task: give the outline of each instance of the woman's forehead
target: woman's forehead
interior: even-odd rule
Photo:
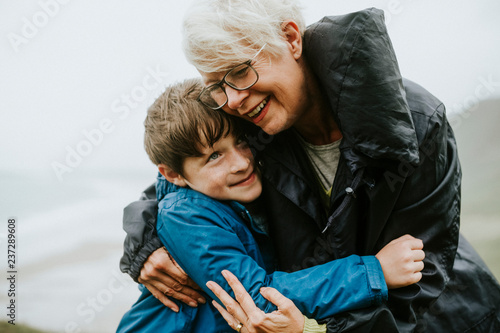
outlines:
[[[222,80],[222,79],[225,74],[224,72],[213,72],[209,73],[201,71],[198,72],[200,73],[202,78],[202,82],[204,86],[209,86],[209,85],[217,83]]]
[[[208,86],[212,84],[220,82],[223,78],[230,70],[239,65],[243,63],[243,61],[239,61],[235,62],[228,62],[228,65],[223,67],[222,69],[214,72],[206,72],[199,70],[198,70],[202,77],[202,81],[205,86]]]

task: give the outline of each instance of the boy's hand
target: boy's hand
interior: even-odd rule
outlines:
[[[419,239],[415,238],[410,235],[405,235],[392,241],[379,251],[376,256],[381,265],[388,289],[404,287],[417,282],[423,277],[421,272],[424,267],[423,259],[426,257],[423,250],[423,242]]]
[[[175,312],[179,312],[179,307],[166,296],[172,297],[193,307],[196,307],[200,303],[206,302],[203,296],[194,289],[201,289],[186,274],[170,255],[164,247],[158,249],[149,256],[142,269],[138,281],[144,285],[153,295],[166,306]]]

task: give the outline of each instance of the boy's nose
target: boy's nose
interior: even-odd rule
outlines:
[[[232,162],[231,171],[232,173],[236,173],[247,170],[249,166],[250,162],[250,159],[240,151],[239,150],[235,150],[233,154],[233,158]]]
[[[242,105],[244,100],[248,97],[249,93],[249,90],[245,90],[241,91],[235,89],[228,86],[225,87],[225,88],[228,100],[227,104],[229,108],[230,108],[239,112],[240,112],[239,109]]]

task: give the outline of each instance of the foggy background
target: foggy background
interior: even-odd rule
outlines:
[[[140,192],[155,180],[156,171],[142,147],[143,122],[147,108],[168,84],[199,75],[185,60],[181,50],[180,22],[191,1],[154,0],[146,1],[81,1],[55,0],[23,1],[5,0],[0,2],[0,259],[0,322],[10,320],[4,315],[7,302],[7,219],[16,218],[16,264],[17,274],[16,323],[24,323],[49,331],[113,332],[123,314],[138,297],[137,285],[118,269],[124,235],[121,225],[123,207],[139,197]],[[304,12],[308,25],[327,15],[338,15],[370,7],[384,9],[389,31],[403,76],[421,84],[445,103],[454,128],[463,138],[465,150],[460,155],[464,168],[464,213],[463,230],[490,266],[499,261],[500,242],[498,196],[500,192],[498,166],[500,160],[494,119],[498,121],[500,90],[500,3],[494,0],[472,1],[361,1],[303,0]],[[484,179],[475,179],[475,168],[485,165],[489,168],[481,171]],[[486,125],[490,135],[478,145],[476,140],[484,136]],[[475,165],[485,155],[490,160]],[[491,266],[499,277],[500,268]],[[487,213],[481,204],[491,209]],[[470,157],[479,150],[481,155]]]

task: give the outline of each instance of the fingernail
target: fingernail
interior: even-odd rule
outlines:
[[[224,277],[227,277],[227,273],[224,269],[221,273]]]
[[[199,305],[195,302],[191,301],[190,303],[189,301],[189,305],[192,307],[196,307]]]
[[[170,308],[171,310],[177,313],[179,312],[179,309],[174,308]]]
[[[205,304],[206,302],[206,300],[205,299],[200,297],[200,298],[197,299],[198,302],[202,304]]]

